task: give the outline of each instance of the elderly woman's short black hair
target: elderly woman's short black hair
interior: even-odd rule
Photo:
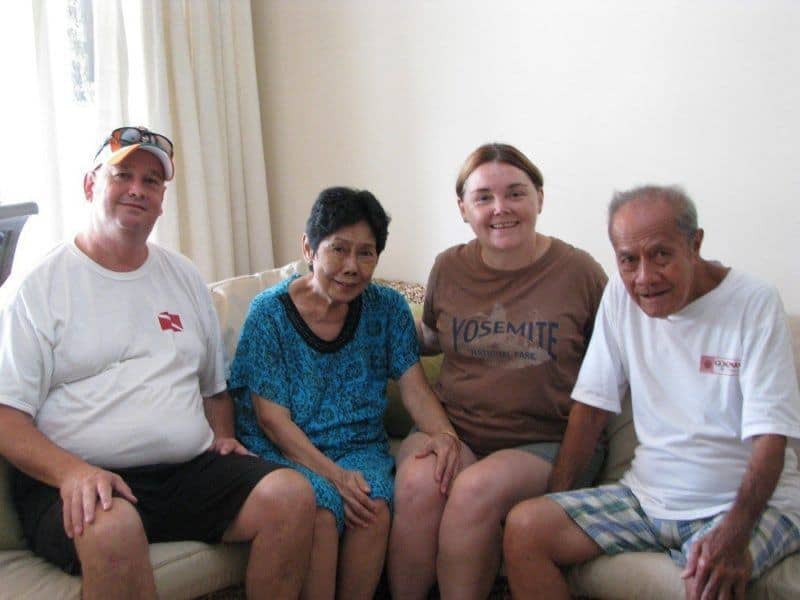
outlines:
[[[364,221],[368,224],[376,240],[376,248],[378,255],[384,249],[388,233],[388,226],[390,219],[374,195],[368,191],[342,187],[332,187],[322,191],[316,199],[306,224],[306,235],[312,250],[316,252],[322,240],[344,227]]]

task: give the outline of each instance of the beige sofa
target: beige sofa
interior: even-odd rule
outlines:
[[[151,544],[151,559],[160,596],[165,599],[197,597],[242,582],[247,555],[247,545],[210,545],[194,542]],[[680,598],[683,594],[679,571],[665,554],[640,553],[598,558],[568,571],[570,584],[575,595],[593,598],[645,599]],[[25,598],[42,599],[76,599],[80,597],[80,579],[69,576],[32,554],[26,547],[15,512],[10,500],[8,465],[0,458],[0,600]],[[296,272],[305,271],[303,263],[294,263],[282,268],[222,281],[210,286],[222,328],[223,338],[229,353],[233,350],[250,301],[259,291]],[[800,553],[781,562],[748,590],[748,599],[800,598]],[[601,476],[603,482],[619,479],[629,463],[636,443],[629,406],[624,413],[614,418],[608,429],[610,444],[607,463]],[[395,446],[408,430],[411,421],[399,401],[395,385],[390,385],[386,424]],[[437,377],[440,361],[439,357],[423,358],[423,365],[430,379]],[[791,318],[797,361],[800,357],[800,315]],[[412,304],[412,309],[419,315],[420,306]]]

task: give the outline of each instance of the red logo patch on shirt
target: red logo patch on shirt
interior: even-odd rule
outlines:
[[[170,331],[179,332],[183,331],[183,326],[179,314],[172,314],[166,311],[165,311],[158,314],[158,320],[162,330],[166,330]]]
[[[703,355],[700,360],[700,372],[702,373],[732,376],[738,376],[741,364],[741,359],[733,359]]]

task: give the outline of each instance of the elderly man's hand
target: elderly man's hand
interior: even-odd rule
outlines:
[[[748,548],[749,537],[735,530],[724,522],[694,544],[691,549],[687,565],[682,573],[685,583],[687,600],[745,599],[745,587],[750,577],[752,569],[752,560]]]
[[[208,450],[210,452],[216,452],[223,456],[232,453],[243,455],[254,455],[235,438],[229,437],[221,437],[219,438],[215,438]]]
[[[455,435],[448,432],[441,432],[430,437],[425,446],[416,454],[416,458],[422,458],[430,454],[434,454],[436,458],[436,464],[434,472],[435,479],[440,485],[441,494],[447,494],[451,484],[460,469],[460,459],[461,443]]]
[[[63,520],[65,532],[69,538],[81,535],[86,525],[94,521],[98,497],[103,510],[109,510],[112,506],[114,493],[135,504],[137,500],[129,487],[119,475],[92,465],[85,463],[66,473],[60,483],[59,490],[63,505]]]

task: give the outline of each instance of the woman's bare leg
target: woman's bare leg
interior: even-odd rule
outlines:
[[[349,527],[345,530],[341,544],[339,564],[339,572],[336,598],[352,600],[372,600],[384,565],[390,525],[390,512],[386,502],[379,500],[376,520],[367,527]]]
[[[333,600],[336,586],[336,579],[339,537],[334,516],[330,511],[324,508],[317,507],[315,518],[311,557],[307,577],[304,583],[301,594],[302,600]]]
[[[521,500],[542,494],[546,489],[547,480],[552,467],[550,462],[526,452],[512,449],[495,452],[464,470],[455,481],[440,524],[437,572],[441,597],[445,600],[485,599],[490,592],[500,566],[503,536],[502,525],[509,510]]]
[[[418,432],[409,436],[403,443],[397,457],[398,466],[395,481],[394,516],[389,540],[388,561],[388,579],[393,600],[421,600],[427,597],[436,577],[436,557],[438,550],[439,525],[448,497],[442,494],[434,477],[435,457],[416,458],[416,453],[420,451],[429,438],[426,434]],[[461,458],[462,468],[475,462],[475,455],[462,443]]]

